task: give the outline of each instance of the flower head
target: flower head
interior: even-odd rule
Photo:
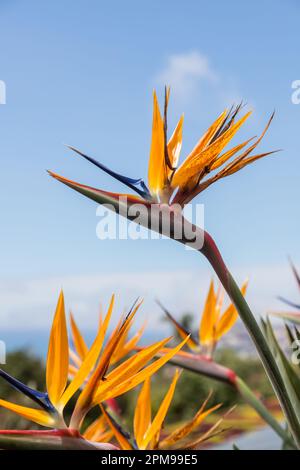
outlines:
[[[125,352],[132,350],[125,340],[134,317],[142,302],[135,302],[128,314],[119,323],[111,336],[106,338],[114,303],[114,296],[112,296],[108,310],[103,320],[100,324],[96,337],[90,348],[86,346],[73,319],[72,328],[77,352],[81,356],[81,360],[73,374],[72,380],[68,380],[70,370],[69,353],[69,345],[66,321],[63,292],[61,293],[58,302],[51,330],[46,365],[46,392],[36,391],[11,376],[4,371],[0,370],[1,377],[37,404],[39,408],[32,408],[0,399],[0,406],[8,409],[27,419],[47,427],[63,429],[79,430],[88,411],[103,402],[116,397],[132,389],[158,370],[182,347],[186,340],[171,350],[168,355],[150,362],[168,342],[170,338],[159,341],[135,353],[125,360],[121,360]],[[64,419],[64,408],[78,390],[81,390],[74,407],[70,423],[67,425]]]
[[[212,279],[209,289],[200,321],[198,333],[198,338],[196,338],[188,331],[160,304],[166,315],[171,320],[177,331],[182,338],[188,338],[186,345],[192,352],[197,353],[203,352],[203,348],[211,354],[215,348],[218,340],[230,330],[234,325],[238,317],[238,312],[232,303],[222,312],[224,293],[219,287],[217,293]],[[245,295],[248,283],[246,281],[241,288],[242,293]]]
[[[163,426],[175,392],[176,386],[180,373],[176,370],[174,377],[162,401],[156,414],[152,418],[151,393],[151,382],[150,377],[146,379],[141,389],[136,403],[133,427],[133,437],[121,427],[102,405],[102,412],[106,419],[109,426],[122,449],[126,450],[135,449],[143,450],[175,448],[179,449],[193,447],[200,444],[203,440],[208,438],[216,428],[215,426],[203,435],[187,442],[186,439],[192,432],[197,431],[200,426],[207,416],[220,407],[220,405],[216,405],[208,409],[205,409],[209,398],[205,401],[192,419],[172,432],[167,432],[163,431]]]
[[[231,175],[257,160],[274,152],[252,153],[263,138],[273,118],[273,113],[262,133],[258,138],[251,138],[226,150],[224,150],[251,114],[251,111],[238,118],[243,108],[242,104],[223,111],[199,140],[196,145],[180,165],[179,160],[182,144],[183,115],[180,119],[172,135],[168,139],[167,113],[170,94],[170,89],[166,87],[165,92],[164,112],[161,114],[156,93],[153,94],[153,112],[152,133],[148,172],[148,187],[141,178],[135,179],[126,177],[111,170],[93,158],[72,147],[69,148],[136,192],[139,196],[125,195],[107,192],[71,181],[52,172],[48,172],[53,177],[86,196],[100,203],[110,203],[120,211],[122,204],[119,200],[120,196],[126,196],[128,206],[135,203],[151,204],[156,203],[178,204],[183,206],[208,187],[220,179]]]

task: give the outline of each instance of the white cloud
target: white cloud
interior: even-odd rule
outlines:
[[[226,76],[216,69],[212,64],[208,56],[199,51],[195,50],[181,53],[175,53],[168,56],[162,69],[154,77],[154,83],[160,87],[167,85],[171,86],[172,92],[179,107],[186,106],[193,101],[197,103],[197,111],[199,108],[199,102],[209,104],[210,107],[230,106],[239,103],[242,98],[246,98],[248,103],[253,101],[247,97],[243,96],[239,90],[238,77],[233,75]]]
[[[80,324],[87,329],[94,328],[97,323],[100,302],[106,308],[112,292],[117,293],[117,299],[115,311],[115,320],[126,308],[127,310],[138,295],[146,299],[137,318],[137,325],[142,324],[146,318],[151,329],[161,330],[164,326],[160,321],[162,314],[154,299],[159,298],[177,317],[186,310],[200,314],[207,290],[211,274],[209,267],[198,270],[185,271],[147,272],[135,272],[78,276],[72,275],[59,278],[29,279],[16,281],[0,280],[0,340],[1,338],[1,329],[18,329],[31,330],[50,327],[59,291],[63,287],[65,295],[67,309],[73,311]],[[252,266],[233,270],[240,284],[248,275],[250,279],[248,298],[250,304],[256,314],[264,314],[267,310],[284,308],[276,298],[278,294],[297,300],[297,290],[287,262],[284,266]]]
[[[155,77],[159,85],[170,85],[172,89],[172,93],[176,95],[177,98],[184,100],[189,99],[195,92],[201,81],[206,81],[214,83],[218,80],[216,73],[212,68],[207,57],[198,51],[193,51],[185,53],[179,54],[174,54],[168,57],[165,68]]]

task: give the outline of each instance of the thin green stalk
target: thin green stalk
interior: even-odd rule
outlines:
[[[205,231],[204,238],[204,244],[200,251],[208,260],[214,269],[231,300],[235,306],[251,337],[261,359],[267,374],[280,403],[289,425],[290,431],[298,448],[300,448],[300,423],[290,400],[283,380],[275,359],[259,326],[237,284],[227,268],[219,251],[215,243],[209,234]]]
[[[244,381],[240,377],[236,377],[236,386],[240,394],[243,398],[252,408],[256,410],[256,411],[273,430],[277,433],[279,437],[281,437],[284,442],[288,442],[290,446],[294,447],[294,445],[288,437],[287,432],[278,422],[269,411],[265,406],[256,396]]]

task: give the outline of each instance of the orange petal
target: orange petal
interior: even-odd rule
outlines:
[[[238,152],[244,148],[253,138],[251,138],[242,143],[237,145],[223,154],[224,155],[219,156],[216,160],[211,166],[211,171],[212,171],[218,168],[224,164],[233,156]]]
[[[228,308],[226,309],[216,327],[216,341],[220,338],[230,330],[234,325],[238,317],[238,313],[234,305],[230,304]],[[247,289],[248,281],[246,281],[243,285],[241,289],[242,294],[245,295]]]
[[[216,300],[217,302],[214,286],[213,280],[212,279],[204,308],[200,325],[199,334],[199,339],[201,344],[209,343],[214,340],[214,332],[216,321]]]
[[[166,354],[135,374],[134,376],[129,378],[111,390],[104,391],[100,389],[99,394],[96,395],[96,399],[98,403],[108,398],[113,398],[123,394],[135,387],[145,380],[148,377],[152,376],[156,372],[174,356],[184,345],[187,341],[187,338],[174,348],[168,350]]]
[[[164,149],[164,124],[160,112],[157,97],[154,91],[153,98],[153,114],[152,133],[152,137],[149,161],[148,176],[148,183],[150,191],[153,195],[157,195],[164,188],[166,179],[166,169]]]
[[[114,304],[114,295],[113,295],[109,306],[108,311],[103,323],[100,328],[98,332],[97,336],[95,340],[77,373],[65,391],[61,399],[61,403],[65,406],[66,404],[74,394],[81,386],[88,376],[92,370],[97,360],[100,353],[112,313]]]
[[[251,112],[249,112],[240,119],[221,135],[210,145],[199,153],[188,157],[178,169],[175,173],[172,180],[172,187],[178,187],[183,188],[188,184],[191,179],[195,177],[208,165],[217,158],[217,157],[224,148],[230,141],[249,116],[250,116]]]
[[[106,345],[95,369],[92,373],[80,395],[77,401],[73,414],[74,422],[77,423],[81,422],[85,415],[94,405],[94,397],[96,393],[98,385],[103,382],[110,363],[111,358],[117,346],[119,341],[122,341],[122,336],[127,334],[127,329],[128,323],[131,324],[132,319],[138,309],[140,304],[138,304],[131,313],[127,316],[117,332]]]
[[[48,427],[55,427],[55,420],[50,414],[43,410],[39,410],[19,405],[0,399],[0,406],[5,408],[14,412],[20,416],[26,419],[34,422],[40,425]]]
[[[208,400],[207,398],[199,410],[192,419],[187,422],[182,426],[178,428],[164,439],[160,443],[160,448],[169,448],[177,442],[185,438],[192,432],[198,428],[206,418],[209,415],[214,411],[220,408],[220,404],[214,406],[205,411],[204,410],[210,396],[209,394]]]
[[[170,406],[175,390],[178,379],[180,374],[178,370],[176,370],[174,377],[170,386],[163,400],[153,421],[151,425],[146,433],[142,442],[140,449],[146,449],[151,440],[156,436],[157,439],[157,433],[160,433],[163,424]]]
[[[186,160],[191,159],[197,155],[204,149],[205,149],[220,127],[224,121],[224,118],[225,120],[227,114],[227,110],[225,109],[218,117],[205,133],[199,140],[195,147],[193,149],[187,157]]]
[[[175,168],[177,167],[181,150],[182,144],[182,132],[184,116],[182,115],[171,137],[170,138],[167,146],[169,159],[172,167]],[[168,172],[170,173],[172,170],[169,169]]]
[[[138,447],[142,448],[144,436],[148,429],[151,424],[151,399],[150,378],[148,377],[145,381],[142,387],[138,397],[135,409],[134,420],[134,434]]]
[[[114,364],[118,362],[133,350],[139,341],[142,336],[145,329],[145,325],[143,325],[134,336],[125,343],[121,349],[119,347],[112,357],[111,364]]]
[[[78,327],[72,314],[71,312],[70,317],[70,322],[72,334],[73,343],[76,351],[79,357],[83,360],[87,354],[88,350],[88,348],[80,331]]]
[[[66,322],[63,291],[61,292],[59,298],[51,330],[48,349],[46,369],[46,377],[47,389],[50,400],[54,406],[58,405],[67,383],[69,363],[69,349]]]
[[[112,431],[107,431],[107,422],[104,415],[101,415],[101,416],[91,423],[88,427],[83,434],[83,437],[87,440],[97,442],[106,442],[110,441],[113,436],[113,435]]]

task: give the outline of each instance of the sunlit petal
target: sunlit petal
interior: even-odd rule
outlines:
[[[148,377],[145,381],[142,387],[137,400],[134,417],[134,434],[138,447],[142,448],[144,436],[148,429],[151,424],[151,399],[150,378]]]
[[[154,438],[161,429],[169,408],[173,397],[178,379],[180,374],[178,370],[176,370],[174,377],[168,391],[165,396],[151,425],[147,431],[142,442],[142,446],[139,448],[146,449],[151,440]]]
[[[249,112],[241,118],[226,131],[217,138],[213,143],[203,150],[196,154],[187,158],[175,173],[172,182],[172,186],[183,188],[188,184],[190,179],[194,177],[213,161],[214,161],[219,154],[230,141],[249,116],[250,116],[251,112]]]
[[[43,410],[39,410],[19,405],[0,399],[0,406],[1,406],[9,410],[14,412],[20,416],[36,423],[43,426],[51,427],[55,426],[55,421],[53,417],[47,412]]]
[[[92,422],[88,427],[83,434],[83,437],[87,440],[97,442],[109,442],[113,436],[113,432],[109,430],[108,432],[107,427],[107,423],[106,419],[104,415],[101,415],[101,416]]]
[[[82,335],[75,321],[74,317],[71,313],[70,316],[70,322],[72,334],[72,338],[75,350],[82,361],[86,356],[88,351],[88,348]]]
[[[150,190],[153,195],[158,195],[160,191],[164,188],[166,180],[166,166],[164,150],[164,124],[160,112],[157,97],[154,91],[153,98],[153,112],[152,135],[150,154],[149,160],[148,177],[148,184]]]
[[[238,318],[238,313],[234,305],[230,304],[223,314],[220,320],[216,325],[215,338],[217,340],[219,339],[231,329],[234,325]],[[245,282],[241,288],[241,291],[244,296],[246,293],[248,282]]]
[[[214,336],[214,331],[216,320],[216,300],[217,302],[214,286],[213,279],[210,284],[209,292],[208,293],[204,308],[200,325],[199,334],[199,339],[201,344],[209,343],[213,340]]]
[[[178,164],[180,154],[182,145],[182,132],[183,126],[184,116],[182,115],[173,133],[168,142],[168,154],[170,162],[172,168],[176,168]],[[169,168],[169,172],[171,171]]]
[[[109,306],[108,311],[103,323],[99,329],[98,333],[81,366],[77,373],[65,391],[61,399],[62,406],[65,406],[66,404],[74,394],[81,386],[91,372],[97,360],[101,350],[105,336],[113,310],[115,296],[113,295]]]
[[[166,354],[135,374],[134,376],[129,378],[119,385],[112,390],[106,390],[106,393],[100,389],[99,394],[96,395],[96,399],[98,403],[106,399],[106,398],[115,397],[121,395],[135,387],[145,380],[148,377],[152,376],[156,372],[174,356],[184,345],[187,341],[187,338],[175,347],[170,349]]]
[[[52,326],[50,335],[47,358],[46,371],[46,377],[47,389],[50,400],[55,407],[58,404],[67,384],[69,363],[69,349],[68,340],[63,293],[61,291],[59,298]]]
[[[164,439],[160,443],[160,448],[169,448],[177,442],[187,437],[191,433],[199,427],[202,423],[211,413],[220,408],[220,403],[214,406],[205,411],[204,412],[205,405],[206,407],[207,399],[203,404],[200,409],[191,420],[190,420],[183,425],[178,428]]]

